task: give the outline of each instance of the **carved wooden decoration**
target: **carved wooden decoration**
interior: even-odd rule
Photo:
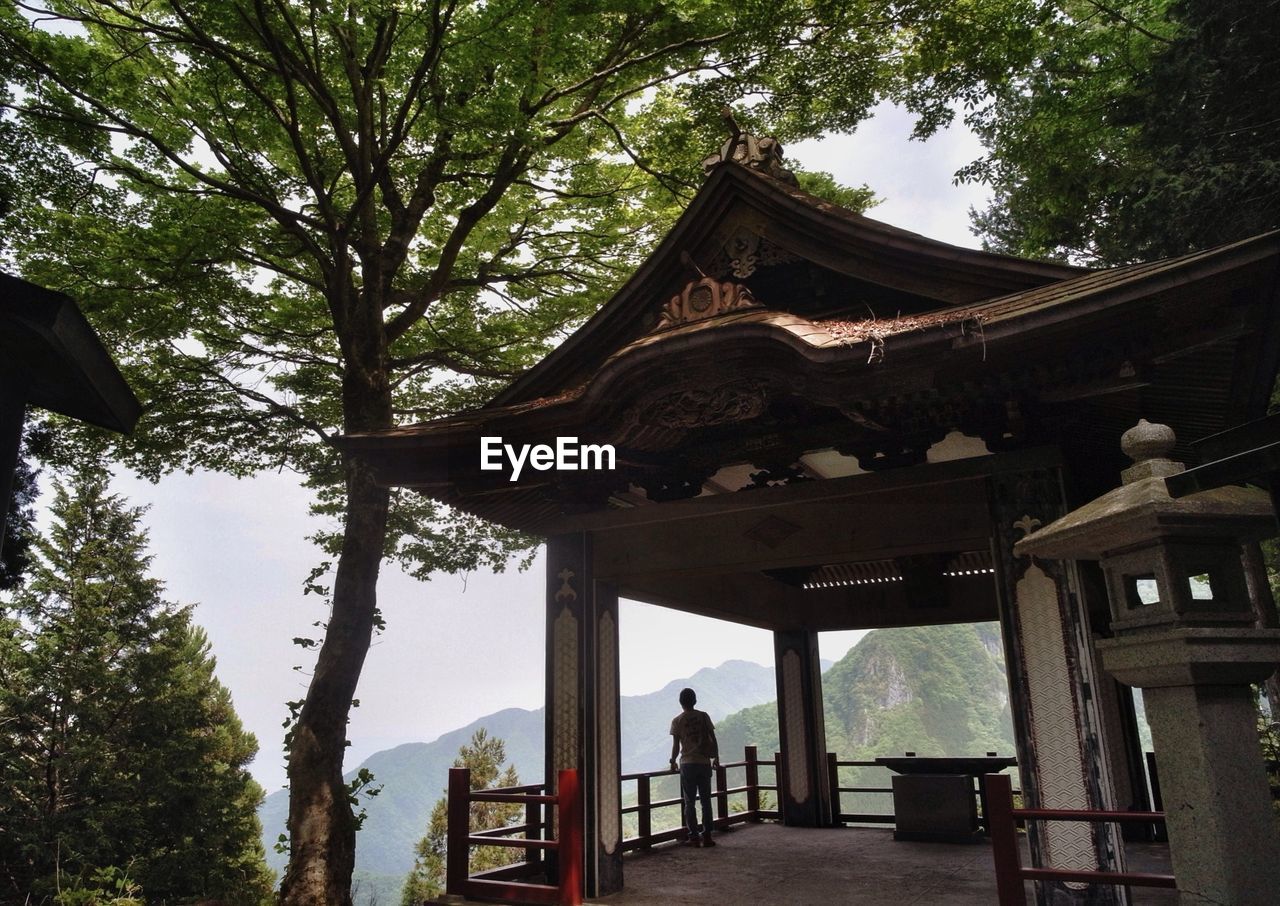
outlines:
[[[747,288],[731,281],[720,281],[707,276],[687,283],[681,292],[671,298],[662,309],[655,332],[739,310],[762,307],[761,303],[755,299]]]
[[[729,276],[741,280],[752,276],[759,267],[769,267],[802,260],[799,256],[762,237],[763,223],[738,224],[727,232],[717,232],[715,239],[719,244],[710,260],[705,264],[705,273],[712,276],[723,277]]]
[[[761,415],[767,407],[768,396],[764,385],[757,382],[746,381],[677,391],[652,402],[643,414],[647,423],[680,430],[690,430],[695,428],[747,421]]]

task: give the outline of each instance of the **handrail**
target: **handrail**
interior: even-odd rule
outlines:
[[[1089,822],[1117,822],[1164,823],[1164,812],[1131,812],[1048,809],[1014,809],[1013,804],[1011,779],[1004,774],[988,774],[983,777],[990,812],[989,827],[993,847],[999,906],[1027,906],[1024,880],[1041,881],[1058,881],[1169,888],[1177,888],[1174,876],[1129,872],[1089,871],[1046,868],[1022,868],[1016,833],[1016,821],[1020,819]]]
[[[582,810],[578,771],[562,769],[558,776],[558,789],[555,795],[542,794],[542,785],[529,785],[498,790],[470,790],[470,769],[453,767],[449,774],[446,870],[446,892],[452,895],[501,900],[512,903],[543,904],[550,906],[581,906],[583,895],[582,873],[583,867]],[[501,802],[525,804],[527,820],[522,824],[470,832],[470,807],[473,802]],[[473,876],[469,872],[470,845],[524,848],[526,852],[526,862]],[[533,883],[511,879],[536,871],[540,866],[540,850],[557,852],[558,884]],[[555,839],[538,839],[530,834],[540,834],[544,826],[539,816],[539,805],[555,805],[559,821],[559,836]],[[508,838],[500,834],[525,833],[525,838]]]
[[[757,822],[764,818],[777,817],[777,810],[760,810],[760,790],[777,790],[777,784],[760,784],[759,767],[776,767],[777,757],[772,761],[760,761],[756,746],[746,746],[742,761],[722,762],[713,770],[712,798],[714,805],[714,827],[724,830],[743,822]],[[664,769],[656,771],[621,774],[620,781],[636,783],[636,805],[620,808],[621,815],[636,814],[638,819],[637,835],[623,840],[621,846],[624,852],[639,849],[647,849],[656,844],[686,838],[689,834],[682,821],[679,826],[654,832],[652,814],[658,809],[679,807],[682,803],[681,797],[653,799],[652,781],[657,778],[679,776],[679,770]],[[743,811],[730,812],[729,796],[746,795],[746,807]],[[728,783],[728,770],[744,770],[744,783],[731,787]]]
[[[772,767],[781,778],[782,756],[776,752],[772,761],[759,760],[757,747],[747,746],[742,761],[722,762],[714,774],[713,795],[716,805],[715,827],[726,828],[738,823],[779,817],[778,809],[762,810],[759,805],[761,790],[780,792],[780,783],[764,784],[759,782],[759,767]],[[682,804],[679,797],[653,799],[653,779],[678,776],[677,770],[665,769],[651,772],[631,772],[620,775],[621,783],[636,783],[636,804],[620,808],[620,815],[638,815],[637,835],[623,840],[622,850],[647,849],[656,844],[687,837],[687,831],[681,826],[653,832],[652,812],[665,808],[674,808]],[[846,813],[842,812],[840,797],[842,793],[892,795],[892,787],[846,786],[839,785],[839,767],[872,767],[884,769],[883,765],[867,760],[840,760],[835,753],[827,753],[831,804],[832,824],[892,824],[896,821],[894,813],[880,814]],[[746,810],[729,813],[729,796],[746,794]],[[746,778],[741,785],[728,786],[727,771],[744,768]],[[974,789],[974,796],[981,802],[981,787]]]

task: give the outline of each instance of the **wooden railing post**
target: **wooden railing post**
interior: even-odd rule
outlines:
[[[727,819],[729,814],[728,803],[728,794],[727,769],[717,762],[714,772],[716,788],[715,798],[716,804],[716,819]]]
[[[745,746],[744,750],[745,770],[745,779],[747,802],[747,810],[750,815],[749,820],[756,822],[760,821],[760,800],[758,754],[757,746]]]
[[[530,801],[525,807],[526,839],[535,840],[542,839],[543,813],[541,804],[535,801]],[[526,847],[525,852],[525,862],[536,865],[540,865],[542,861],[542,850],[537,847]]]
[[[838,758],[836,753],[828,752],[826,756],[828,780],[830,792],[831,812],[831,826],[836,827],[842,826],[841,815],[841,801]]]
[[[466,768],[450,768],[449,774],[447,806],[446,857],[446,892],[452,895],[463,896],[469,874],[470,792],[470,770]]]
[[[560,906],[580,906],[583,900],[583,846],[582,807],[577,769],[560,770],[558,777],[558,857]]]
[[[786,778],[785,759],[782,753],[774,752],[775,776],[775,792],[777,801],[776,808],[779,820],[786,825],[786,806],[787,796],[786,789],[787,785]]]
[[[999,906],[1026,906],[1025,888],[1021,873],[1020,855],[1014,818],[1011,779],[1005,774],[987,774],[984,780],[990,814],[988,828],[991,837],[996,875]]]
[[[638,835],[641,847],[645,849],[650,848],[650,839],[652,835],[651,796],[651,787],[650,778],[646,773],[637,777]]]

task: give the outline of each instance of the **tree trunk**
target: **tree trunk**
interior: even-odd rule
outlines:
[[[310,686],[290,739],[288,773],[290,792],[289,818],[290,858],[280,892],[281,906],[350,906],[357,826],[342,774],[349,712],[373,633],[377,602],[376,589],[387,526],[389,491],[375,484],[371,470],[359,460],[348,456],[344,462],[347,501],[343,539],[333,589],[331,614]],[[344,378],[344,421],[347,432],[391,426],[391,402],[379,321],[363,343],[353,342],[348,348],[372,367],[348,366]]]
[[[302,710],[292,733],[288,763],[290,860],[281,891],[281,903],[290,906],[348,906],[355,851],[355,821],[342,774],[350,707],[372,636],[376,606],[376,589],[388,508],[388,491],[373,484],[371,472],[358,461],[346,462],[348,497],[344,538],[333,591],[332,614]]]

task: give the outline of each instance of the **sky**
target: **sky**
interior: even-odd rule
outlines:
[[[243,724],[257,736],[261,751],[250,768],[269,793],[285,784],[282,730],[287,701],[303,698],[308,678],[305,668],[315,657],[290,641],[296,637],[319,637],[313,624],[327,617],[320,599],[302,594],[302,584],[319,555],[304,538],[321,526],[308,515],[309,495],[291,473],[270,473],[246,480],[201,473],[169,475],[156,485],[120,473],[114,487],[136,505],[147,505],[153,574],[166,582],[168,599],[195,606],[195,619],[207,630],[221,681],[230,689]],[[543,562],[541,556],[528,571],[435,577],[426,584],[384,567],[378,595],[387,626],[370,649],[357,694],[361,704],[351,715],[348,770],[376,751],[406,742],[430,741],[487,713],[510,707],[533,709],[542,706],[544,646]],[[785,148],[787,159],[809,169],[827,170],[845,184],[867,183],[884,201],[868,213],[879,220],[957,245],[978,246],[968,227],[968,209],[983,206],[988,195],[983,187],[952,185],[952,173],[981,154],[977,140],[959,125],[925,142],[910,142],[911,120],[903,111],[884,104],[854,135],[809,141]],[[624,600],[619,613],[621,690],[624,695],[649,693],[674,680],[734,658],[772,664],[772,636],[765,631]],[[820,635],[821,656],[838,660],[864,633],[841,632]]]

